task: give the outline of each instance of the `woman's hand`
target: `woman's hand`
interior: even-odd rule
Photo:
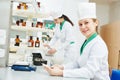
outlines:
[[[43,46],[49,48],[51,48],[48,44],[44,44]]]
[[[56,67],[52,68],[48,66],[44,66],[44,69],[52,76],[63,76],[63,70],[61,70],[61,69]]]
[[[53,69],[54,68],[58,68],[62,70],[65,68],[61,65],[56,64],[50,67]]]
[[[49,49],[47,53],[52,54],[54,54],[56,51],[56,49],[52,48],[50,50]]]

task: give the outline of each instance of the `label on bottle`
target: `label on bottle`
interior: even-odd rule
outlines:
[[[31,47],[32,45],[32,43],[30,42],[28,42],[28,46]]]
[[[36,43],[36,47],[39,47],[39,43]]]

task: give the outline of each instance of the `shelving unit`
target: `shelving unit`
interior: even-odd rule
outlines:
[[[116,35],[120,34],[120,28],[119,24],[120,26],[120,21],[115,21],[117,22],[112,22],[112,23],[101,26],[100,30],[100,34],[104,41],[106,42],[108,49],[109,54],[108,55],[108,62],[111,68],[118,69],[120,69],[120,44],[119,46],[120,42],[120,37],[116,36]]]
[[[42,35],[40,34],[38,36],[38,33],[44,33],[44,32],[47,33],[54,34],[54,30],[48,29],[47,30],[44,26],[44,24],[42,28],[38,27],[32,27],[32,25],[30,26],[27,25],[23,26],[19,25],[19,27],[15,22],[13,23],[12,24],[10,29],[14,31],[16,31],[16,35],[20,32],[25,32],[26,38],[24,38],[23,42],[20,43],[20,46],[14,46],[15,42],[14,44],[15,41],[14,40],[10,41],[10,45],[9,50],[10,54],[9,63],[8,65],[10,65],[14,63],[15,61],[19,60],[25,61],[24,60],[26,59],[24,59],[26,55],[29,56],[27,55],[31,56],[31,53],[34,52],[43,52],[41,51],[45,49],[43,48],[42,44],[42,40],[40,40],[40,47],[28,47],[28,38],[29,36],[40,37],[40,39],[42,39]],[[17,7],[14,9],[12,9],[12,16],[22,17],[23,19],[23,17],[27,19],[38,18],[44,19],[45,18],[49,17],[49,14],[48,13],[44,13],[39,11],[41,9],[37,8],[36,0],[12,0],[12,3],[16,2],[19,3],[25,3],[30,5],[30,8],[26,9],[28,10],[21,9],[17,9]],[[16,58],[17,56],[18,54],[18,59]],[[13,54],[13,58],[12,56]],[[15,56],[15,60],[14,59]]]

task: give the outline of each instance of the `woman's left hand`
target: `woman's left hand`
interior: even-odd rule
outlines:
[[[57,50],[53,48],[49,50],[48,51],[49,54],[54,54],[56,51]]]
[[[48,66],[44,66],[45,70],[52,76],[63,76],[63,70],[62,70],[58,68],[52,68]]]
[[[61,65],[56,64],[50,67],[53,69],[54,68],[58,68],[62,70],[65,68]]]

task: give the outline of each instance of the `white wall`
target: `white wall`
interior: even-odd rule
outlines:
[[[116,2],[114,2],[110,4],[110,22],[114,22],[120,20],[120,1]]]
[[[120,7],[120,0],[110,0],[112,1],[108,0],[110,1],[106,0],[90,0],[90,2],[96,2],[97,4],[97,14],[98,18],[100,21],[100,25],[102,25],[113,22],[120,20],[120,9],[119,11]]]
[[[99,21],[100,25],[99,23],[99,26],[109,23],[109,5],[107,4],[97,4],[96,8],[97,10],[97,17]]]
[[[105,0],[90,0],[90,2],[95,2],[96,4],[96,9],[97,17],[99,21],[100,24],[98,25],[100,26],[108,23],[109,21],[109,11],[110,7],[109,9],[109,3]]]
[[[0,45],[0,49],[2,47],[4,50],[5,48],[5,56],[1,58],[0,59],[0,66],[6,66],[7,64],[8,57],[9,49],[8,51],[9,47],[9,35],[10,21],[10,0],[1,0],[0,3],[0,29],[2,29],[6,30],[6,34],[8,35],[6,35],[7,39],[4,41],[6,42],[5,45]],[[2,34],[1,32],[0,34]]]

